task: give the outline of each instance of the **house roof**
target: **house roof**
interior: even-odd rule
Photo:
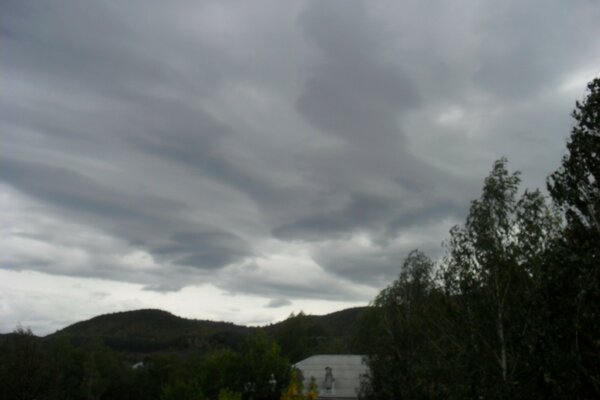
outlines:
[[[368,367],[364,361],[366,356],[360,355],[344,355],[325,354],[321,355],[314,355],[295,364],[294,367],[300,369],[304,378],[304,387],[307,388],[311,378],[314,378],[319,390],[319,398],[334,399],[342,398],[345,399],[357,399],[360,387],[361,377],[368,372]],[[331,368],[331,372],[335,383],[331,391],[327,391],[325,383],[327,367]]]

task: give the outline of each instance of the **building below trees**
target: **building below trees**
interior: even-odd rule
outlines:
[[[318,399],[358,399],[361,387],[361,383],[368,374],[368,367],[365,361],[365,355],[356,355],[322,354],[320,355],[314,355],[299,362],[293,365],[301,372],[303,386],[305,389],[309,388],[312,382],[317,386],[318,394]]]

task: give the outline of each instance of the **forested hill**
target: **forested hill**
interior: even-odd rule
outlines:
[[[291,316],[286,320],[260,328],[242,326],[227,322],[188,319],[179,317],[162,310],[148,309],[106,314],[73,324],[46,337],[66,336],[76,345],[98,340],[113,350],[128,353],[163,353],[196,351],[205,352],[223,348],[238,349],[246,338],[261,328],[279,343],[284,354],[294,361],[313,352],[352,352],[352,337],[356,320],[366,307],[358,307],[344,310],[321,316],[300,314]]]
[[[85,321],[78,322],[61,330],[57,333],[87,336],[99,335],[104,336],[165,336],[195,334],[202,332],[209,333],[220,331],[229,331],[246,332],[249,328],[231,323],[189,319],[178,317],[166,311],[155,309],[142,309],[101,315]]]
[[[179,352],[191,350],[208,351],[219,348],[235,348],[253,329],[231,323],[200,320],[185,319],[161,310],[145,309],[101,315],[88,320],[73,324],[49,336],[66,336],[76,345],[98,340],[112,349],[118,351],[130,353]]]

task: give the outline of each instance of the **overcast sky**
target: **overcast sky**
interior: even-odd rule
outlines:
[[[510,169],[523,171],[524,186],[544,188],[546,176],[558,167],[572,123],[570,116],[575,100],[583,98],[586,83],[600,73],[600,3],[590,0],[486,1],[157,1],[2,0],[0,10],[0,332],[9,332],[19,323],[42,335],[101,313],[141,308],[163,308],[181,316],[257,325],[281,320],[295,310],[318,314],[367,303],[398,275],[402,259],[416,247],[438,258],[451,225],[463,222],[471,199],[477,196],[494,160],[507,155]]]

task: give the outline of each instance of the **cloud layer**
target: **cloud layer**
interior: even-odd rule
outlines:
[[[404,1],[361,2],[357,1],[250,2],[190,1],[167,3],[159,1],[97,2],[84,4],[75,0],[59,0],[49,3],[6,1],[0,6],[1,85],[0,98],[0,220],[0,269],[128,283],[134,297],[145,291],[164,293],[210,284],[224,293],[257,297],[264,309],[289,311],[301,301],[311,301],[317,312],[319,302],[366,302],[397,275],[403,257],[415,247],[437,256],[449,227],[461,221],[494,160],[506,154],[513,168],[524,170],[525,184],[538,187],[558,164],[571,123],[569,113],[587,81],[600,72],[600,5],[589,1],[480,2]],[[18,317],[14,304],[3,303],[2,314]]]

